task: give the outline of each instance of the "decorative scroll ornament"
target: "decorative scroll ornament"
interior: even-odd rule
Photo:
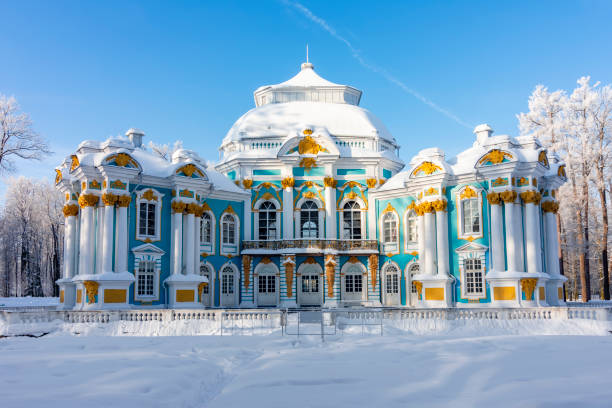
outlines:
[[[417,167],[416,167],[413,173],[415,175],[419,175],[417,174],[422,173],[426,175],[430,175],[436,172],[437,171],[441,171],[442,169],[441,167],[433,163],[433,162],[426,161],[422,163]]]
[[[524,278],[526,279],[521,279],[521,288],[522,290],[525,294],[525,299],[528,300],[533,300],[533,293],[537,284],[537,279],[535,278]]]
[[[57,169],[55,169],[56,175],[55,180],[55,184],[59,184],[62,180],[62,174],[61,170]]]
[[[95,298],[98,293],[98,291],[99,283],[95,281],[84,281],[84,285],[88,299],[88,304],[92,304],[96,302]]]
[[[556,201],[552,201],[548,200],[550,201],[544,201],[541,206],[543,211],[546,213],[549,212],[555,214],[558,212],[559,208],[559,203]]]
[[[567,178],[566,173],[566,169],[565,171],[566,166],[564,165],[560,165],[562,166],[559,166],[557,173],[558,176],[565,178]]]
[[[287,291],[287,295],[290,299],[293,295],[293,282],[295,263],[295,256],[287,256],[286,260],[282,263],[285,267],[285,272]]]
[[[63,207],[63,213],[65,217],[73,216],[77,216],[79,211],[79,206],[75,204],[68,204]]]
[[[415,283],[414,284],[418,295],[421,295],[422,291],[422,289],[423,283],[420,281],[415,281],[417,280],[411,282]]]
[[[312,168],[316,166],[316,160],[315,158],[307,157],[302,159],[301,160],[299,166],[304,168],[307,170],[305,171],[310,171]]]
[[[326,260],[325,268],[326,272],[327,285],[328,291],[328,297],[334,297],[335,268],[336,262],[333,255],[327,255]]]
[[[246,290],[250,284],[250,275],[252,258],[248,255],[243,255],[242,258],[242,262],[244,274],[244,286]]]
[[[266,188],[268,189],[272,187],[272,183],[268,182],[264,182],[260,184],[259,188]]]
[[[324,180],[324,185],[325,187],[336,188],[337,186],[337,180],[332,177],[325,177]]]
[[[70,172],[74,171],[74,170],[80,166],[80,163],[78,158],[76,155],[72,155],[71,157],[71,161]]]
[[[171,208],[173,213],[180,213],[182,214],[184,212],[187,205],[186,203],[179,201],[173,201],[171,204]]]
[[[376,289],[377,283],[378,260],[378,256],[375,254],[371,254],[368,259],[369,263],[369,267],[371,276],[371,283],[374,290]]]
[[[347,192],[346,197],[350,199],[354,199],[357,198],[357,193],[356,193],[352,191],[348,193]]]
[[[368,187],[369,188],[375,188],[377,183],[377,180],[373,178],[372,179],[368,179],[367,178],[366,183]]]
[[[281,186],[284,188],[293,188],[295,185],[295,181],[293,177],[285,177],[281,182]]]
[[[435,211],[438,212],[442,212],[446,211],[447,207],[447,201],[445,200],[437,200],[431,203]]]
[[[505,191],[500,193],[500,197],[506,204],[510,204],[515,202],[518,195],[516,191],[510,190]]]
[[[490,205],[500,205],[502,200],[501,195],[502,194],[498,193],[493,192],[487,194],[487,199]]]
[[[320,152],[328,152],[328,150],[319,145],[310,135],[306,135],[299,143],[298,148],[298,152],[300,155],[305,154],[309,154],[316,155]]]
[[[185,176],[190,177],[192,177],[194,173],[201,177],[205,177],[202,171],[196,166],[195,165],[190,163],[178,168],[176,171],[176,175],[182,172]]]
[[[102,195],[102,202],[103,202],[105,206],[114,206],[118,199],[118,196],[110,193],[106,193]]]
[[[303,196],[306,198],[311,199],[315,198],[316,194],[314,192],[310,191],[307,191],[303,193]]]
[[[392,206],[390,202],[389,202],[385,208],[382,213],[385,214],[383,213],[391,212],[395,212],[395,210],[393,206]]]
[[[420,204],[420,208],[423,214],[427,213],[431,213],[435,212],[434,206],[433,206],[432,202],[424,202]]]
[[[479,164],[482,165],[486,163],[497,164],[502,163],[504,159],[512,159],[513,157],[511,154],[498,149],[493,149],[480,159]]]
[[[118,199],[118,203],[117,203],[119,207],[128,207],[131,201],[131,197],[128,195],[120,195]]]
[[[464,199],[475,198],[477,197],[477,193],[476,192],[472,187],[468,186],[464,188],[464,189],[460,195],[460,199],[462,200]]]
[[[549,168],[549,162],[547,156],[547,154],[545,150],[544,150],[540,152],[538,156],[538,162],[547,168]]]
[[[541,199],[541,195],[539,192],[535,191],[528,191],[520,193],[521,200],[522,199],[525,204],[533,204],[537,205],[539,204]]]
[[[89,207],[93,207],[98,204],[99,198],[99,197],[95,195],[91,194],[83,194],[79,197],[78,202],[81,207],[82,208]]]
[[[158,199],[158,197],[154,194],[153,190],[149,189],[142,194],[142,198],[149,201],[157,201]]]
[[[242,182],[244,188],[247,189],[251,189],[253,184],[253,180],[251,179],[244,179]]]

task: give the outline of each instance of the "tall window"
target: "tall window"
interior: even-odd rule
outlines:
[[[315,202],[311,201],[306,201],[301,205],[300,218],[300,229],[302,238],[316,238],[318,235],[318,208]]]
[[[385,290],[387,294],[399,294],[399,271],[395,265],[389,265],[386,269]]]
[[[348,293],[361,293],[362,291],[362,275],[360,274],[347,274],[345,277],[345,281],[346,285],[345,285],[347,294]]]
[[[479,259],[464,259],[464,271],[465,287],[466,295],[482,295],[484,292],[484,283],[482,267],[482,261]]]
[[[480,210],[479,201],[477,198],[469,198],[471,199],[466,199],[461,202],[463,219],[462,228],[462,232],[464,235],[475,234],[480,234],[481,232]]]
[[[387,212],[383,217],[383,243],[394,243],[398,241],[397,232],[397,221],[395,215],[391,212]]]
[[[224,244],[236,244],[236,222],[234,217],[229,214],[225,214],[222,219],[222,223],[223,241]]]
[[[349,201],[344,205],[343,210],[343,222],[342,239],[362,239],[361,228],[361,212],[360,207],[358,203],[354,201]]]
[[[259,208],[259,233],[258,240],[272,240],[276,239],[277,235],[277,216],[276,207],[273,202],[265,201]]]
[[[408,215],[407,220],[407,241],[413,243],[418,241],[418,229],[417,216],[415,212],[411,210]]]
[[[223,271],[222,276],[222,281],[221,288],[222,294],[233,294],[234,292],[234,272],[232,268],[228,266],[226,266]]]
[[[207,265],[201,265],[200,268],[200,274],[201,276],[205,276],[208,280],[208,284],[204,285],[202,292],[203,295],[207,295],[209,292],[209,287],[211,283],[212,279],[212,277],[210,269]]]
[[[302,278],[302,292],[305,293],[315,293],[319,291],[319,276],[315,274],[311,275],[303,275]]]
[[[155,263],[154,261],[148,261],[140,260],[138,267],[137,292],[137,296],[154,296]]]
[[[155,220],[156,221],[156,203],[141,202],[139,208],[139,235],[144,236],[156,236]]]
[[[418,293],[416,285],[413,279],[415,275],[419,274],[420,267],[419,264],[414,264],[409,268],[410,273],[411,287],[411,293],[416,295]]]
[[[258,277],[258,293],[276,293],[276,276],[272,275],[268,275],[260,274]]]
[[[212,221],[211,217],[209,213],[204,213],[202,216],[200,234],[200,242],[203,243],[210,244],[212,239]]]

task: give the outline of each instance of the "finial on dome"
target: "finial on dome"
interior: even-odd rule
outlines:
[[[306,45],[306,62],[301,64],[301,68],[302,70],[307,69],[314,69],[314,65],[313,64],[309,62],[309,48],[307,43]]]

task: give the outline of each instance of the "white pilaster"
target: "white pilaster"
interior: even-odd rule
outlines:
[[[436,213],[437,257],[438,275],[449,276],[449,262],[448,239],[448,214],[445,208],[444,210],[437,210]]]
[[[184,217],[185,225],[183,248],[184,258],[186,270],[186,274],[195,274],[194,244],[192,240],[194,239],[194,223],[195,225],[194,215],[192,212],[188,212]]]
[[[243,209],[244,207],[244,239],[247,240],[252,240],[251,223],[252,214],[251,209],[251,199],[249,198],[243,202],[244,204]],[[250,192],[252,190],[248,190],[250,194]]]
[[[283,190],[283,239],[294,239],[293,218],[293,206],[292,187],[285,187]]]
[[[552,276],[560,275],[558,252],[557,223],[556,214],[553,212],[545,212],[544,216],[546,232],[546,258],[547,272]]]
[[[119,206],[117,210],[116,234],[117,244],[115,259],[115,272],[118,273],[128,272],[128,220],[127,213],[130,200],[130,196],[124,196],[119,198]]]
[[[182,230],[183,224],[182,220],[183,216],[182,212],[178,211],[173,213],[173,234],[172,241],[173,245],[172,250],[172,262],[173,268],[172,272],[175,276],[182,273]]]
[[[104,219],[102,243],[102,273],[109,273],[113,271],[113,267],[112,263],[113,257],[113,242],[114,214],[115,210],[114,203],[115,201],[104,198]]]
[[[519,232],[516,228],[517,223],[515,222],[516,208],[517,204],[514,203],[516,196],[513,197],[509,194],[505,195],[507,196],[501,196],[505,203],[504,209],[505,213],[506,243],[507,265],[507,270],[515,272],[518,271],[523,271],[522,263],[519,263],[519,257],[518,252],[523,250],[518,247],[520,243],[517,235]],[[510,193],[509,191],[501,194]]]
[[[436,247],[436,239],[435,216],[433,212],[425,212],[424,216],[425,244],[425,273],[428,275],[434,275],[436,272]]]
[[[81,210],[81,225],[80,232],[81,236],[79,242],[80,246],[79,251],[79,275],[92,274],[94,273],[93,268],[93,245],[95,241],[93,236],[94,211],[94,207],[90,206],[84,206]]]
[[[426,261],[425,240],[425,220],[423,214],[419,213],[417,220],[418,238],[417,236],[418,242],[418,251],[419,261],[421,269],[424,274]]]
[[[335,212],[336,192],[335,188],[326,185],[325,190],[325,196],[326,234],[325,239],[337,239]]]
[[[505,271],[504,248],[503,222],[501,202],[496,202],[498,203],[491,202],[490,206],[491,220],[491,255],[492,271]]]
[[[539,220],[538,208],[538,204],[534,203],[525,203],[525,241],[527,272],[541,272],[541,261],[540,263],[541,256]]]
[[[195,267],[194,274],[200,274],[200,234],[202,217],[197,214],[194,217],[194,233],[192,237],[193,247],[193,255]]]
[[[95,263],[95,273],[98,274],[105,272],[103,269],[103,259],[104,231],[105,225],[104,218],[105,212],[104,205],[96,208],[95,212],[96,216],[95,227],[95,247],[94,251]]]
[[[69,279],[75,276],[75,260],[76,238],[76,227],[77,215],[70,215],[65,218],[64,250],[64,260],[63,279]]]

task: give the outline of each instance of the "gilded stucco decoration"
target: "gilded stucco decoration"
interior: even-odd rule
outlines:
[[[548,212],[555,214],[558,212],[559,208],[559,203],[556,201],[549,201],[551,200],[542,202],[542,206],[541,204],[542,209],[545,213]]]
[[[392,206],[390,202],[389,202],[385,208],[382,212],[384,214],[388,212],[396,212],[395,208]]]
[[[118,199],[118,196],[111,193],[104,193],[102,196],[102,202],[103,202],[105,206],[114,206],[116,203]]]
[[[549,168],[549,162],[547,156],[547,154],[545,150],[544,150],[540,152],[538,156],[538,162],[547,168]]]
[[[437,200],[431,203],[435,211],[438,212],[442,212],[446,211],[447,207],[447,201],[445,200]]]
[[[194,214],[195,216],[201,211],[201,207],[196,203],[190,203],[186,205],[185,212],[188,214]]]
[[[208,283],[204,282],[200,282],[198,286],[198,295],[200,299],[202,298],[202,294],[204,287],[208,285]]]
[[[311,170],[312,168],[316,166],[316,159],[311,157],[306,157],[301,159],[299,166],[305,168],[307,172]]]
[[[195,174],[200,177],[204,177],[204,173],[195,165],[190,163],[178,168],[175,173],[178,174],[183,173],[186,177],[191,177]]]
[[[334,297],[335,270],[336,262],[333,255],[326,255],[325,267],[327,284],[328,293],[328,297]]]
[[[375,188],[377,184],[377,180],[373,178],[366,180],[366,185],[367,183],[368,188]]]
[[[426,189],[424,193],[425,196],[438,195],[438,189],[434,188],[435,187],[431,187],[427,189]]]
[[[537,284],[537,279],[535,278],[524,278],[526,279],[521,279],[521,288],[522,290],[525,294],[525,299],[528,300],[533,300],[533,293]]]
[[[515,202],[518,195],[516,191],[510,190],[506,190],[508,191],[501,192],[500,195],[501,199],[507,204],[510,204]]]
[[[512,154],[503,151],[499,149],[493,149],[486,154],[480,159],[479,163],[480,165],[493,164],[493,165],[500,164],[506,159],[510,160],[513,159]]]
[[[172,212],[175,213],[180,213],[182,214],[185,210],[187,206],[187,204],[183,202],[179,201],[172,201],[171,206]]]
[[[153,190],[149,189],[143,193],[141,197],[146,200],[151,201],[157,201],[158,199],[158,197],[154,194]]]
[[[63,213],[65,217],[73,216],[77,216],[79,211],[79,206],[75,204],[68,204],[63,207]]]
[[[244,286],[246,290],[250,284],[250,278],[251,266],[252,258],[248,255],[243,255],[242,258],[242,263],[244,274]]]
[[[358,257],[357,259],[355,256],[351,256],[347,262],[353,264],[359,263]]]
[[[98,293],[98,291],[99,283],[95,281],[84,281],[83,283],[85,288],[88,299],[88,304],[92,304],[96,302],[95,298]]]
[[[59,184],[62,180],[62,174],[61,170],[57,169],[55,169],[56,175],[55,180],[55,184]]]
[[[387,181],[384,179],[379,179],[378,181],[380,186],[381,186]]]
[[[293,188],[295,185],[295,181],[293,177],[287,177],[283,179],[282,178],[281,185],[284,188]]]
[[[377,283],[378,261],[378,256],[375,254],[371,254],[368,259],[370,272],[371,276],[371,283],[374,290],[376,289]]]
[[[332,177],[329,176],[324,178],[324,185],[325,187],[336,188],[337,186],[337,180]]]
[[[294,270],[295,264],[291,262],[286,261],[285,264],[285,274],[287,290],[287,297],[291,298],[293,295],[292,290],[293,292],[293,282]]]
[[[420,281],[415,280],[411,282],[414,284],[418,295],[421,295],[422,291],[422,287],[423,285],[421,281]]]
[[[128,207],[131,201],[131,197],[128,195],[121,195],[120,197],[119,195],[118,201],[117,203],[119,207]]]
[[[242,184],[245,189],[251,189],[253,184],[253,180],[251,179],[244,179],[243,181],[242,179]]]
[[[560,165],[562,166],[559,166],[557,173],[558,176],[565,178],[567,178],[566,173],[566,169],[565,171],[566,166],[564,165]]]
[[[426,162],[422,162],[413,172],[413,175],[418,176],[421,172],[425,175],[430,175],[442,170],[442,167],[439,166],[434,163],[429,161],[424,161]]]
[[[493,193],[488,193],[486,197],[490,205],[497,205],[501,204],[502,199],[500,193],[491,192]]]
[[[472,187],[468,186],[464,188],[460,195],[460,200],[472,198],[477,198],[477,194],[475,190]]]
[[[535,191],[528,191],[520,193],[520,196],[522,200],[525,204],[535,204],[535,205],[539,204],[541,199],[541,195],[539,192]]]
[[[317,263],[313,257],[308,257],[304,262],[304,264],[317,264]]]
[[[305,154],[309,154],[316,155],[320,152],[327,152],[329,151],[316,142],[314,138],[307,134],[299,143],[298,148],[298,152],[300,155]]]
[[[491,181],[491,186],[495,188],[498,187],[507,186],[508,184],[508,179],[506,178],[499,177]]]
[[[71,161],[70,172],[74,171],[74,170],[80,166],[80,163],[78,158],[76,155],[72,155],[71,157]]]
[[[96,195],[90,194],[83,194],[79,197],[78,202],[82,209],[83,208],[88,207],[92,207],[96,206],[100,198]]]
[[[303,193],[303,195],[305,198],[312,199],[316,197],[316,194],[314,192],[310,191],[307,191]]]
[[[236,215],[236,213],[232,206],[231,205],[227,205],[229,206],[222,212],[224,213],[228,213]]]

